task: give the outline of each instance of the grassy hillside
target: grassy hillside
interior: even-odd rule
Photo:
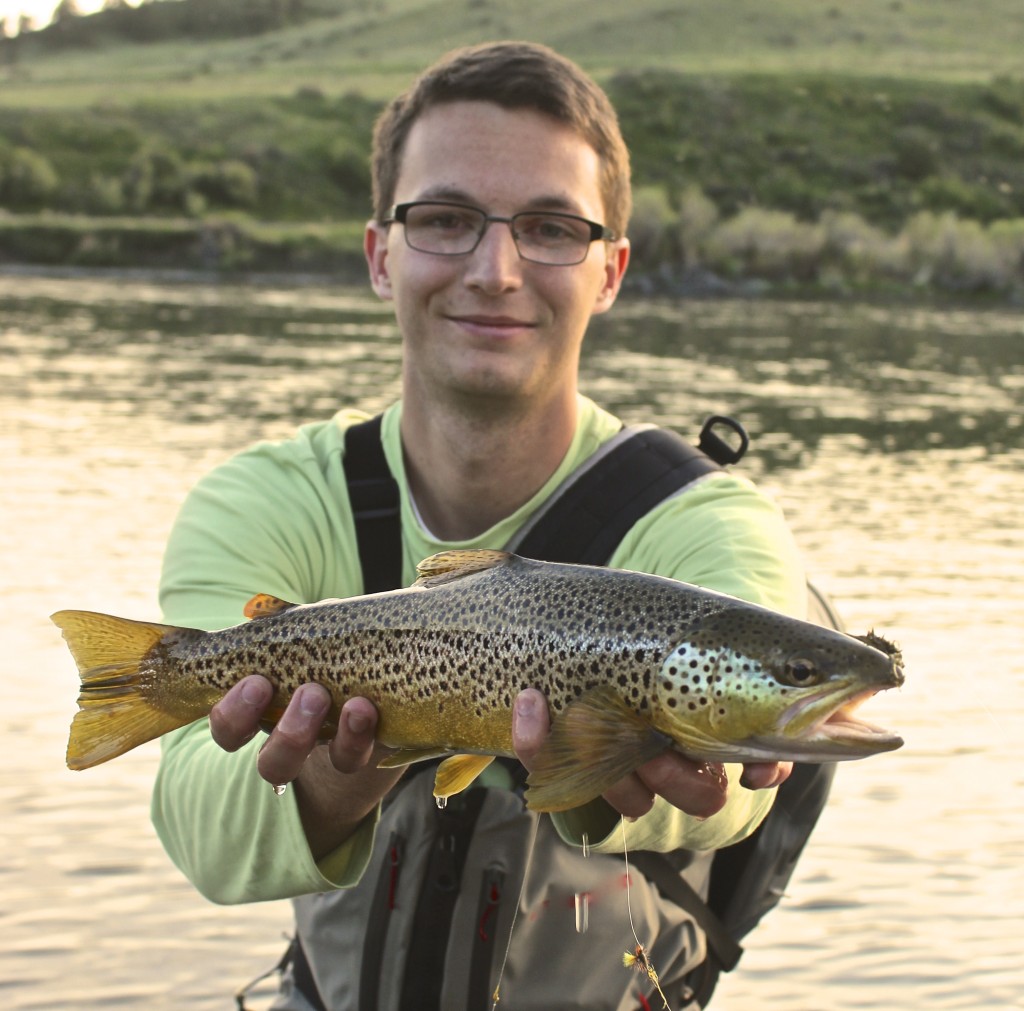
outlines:
[[[502,37],[520,37],[546,42],[577,59],[601,78],[637,66],[669,68],[697,74],[824,72],[865,76],[987,81],[994,74],[1020,74],[1024,49],[1024,6],[1017,0],[862,0],[854,4],[816,0],[640,0],[400,0],[302,0],[179,0],[153,6],[193,11],[191,22],[204,24],[199,12],[206,11],[206,34],[200,38],[184,36],[180,18],[144,45],[126,44],[108,14],[82,19],[88,25],[55,26],[6,46],[7,79],[0,91],[0,103],[10,105],[63,106],[140,100],[150,96],[181,100],[292,93],[303,84],[332,95],[355,89],[377,99],[392,92],[425,63],[455,45]],[[227,38],[208,12],[218,6],[249,9],[245,24],[259,33]],[[267,8],[295,7],[294,24],[271,30]]]
[[[1024,288],[1024,7],[1016,0],[858,0],[856,7],[808,0],[631,0],[630,5],[597,0],[177,0],[71,20],[0,45],[0,250],[0,260],[118,264],[143,260],[148,243],[162,265],[180,256],[202,264],[261,265],[308,266],[342,243],[344,258],[358,252],[358,224],[369,212],[367,155],[371,125],[382,101],[436,55],[457,44],[513,35],[547,42],[576,58],[604,82],[619,110],[633,156],[638,208],[633,232],[638,264],[651,271],[709,266],[720,274],[851,283],[946,279],[950,287],[1000,290]]]

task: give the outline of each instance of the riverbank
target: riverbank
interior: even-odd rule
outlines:
[[[720,222],[712,215],[698,228],[692,203],[702,198],[692,193],[675,214],[659,201],[653,208],[641,190],[631,231],[634,255],[626,289],[640,294],[691,297],[730,297],[773,294],[841,296],[845,295],[913,297],[955,296],[1024,304],[1024,218],[984,225],[947,214],[920,213],[899,233],[889,234],[851,215],[825,214],[817,222],[803,222],[784,212],[749,209]],[[358,285],[365,280],[361,223],[256,222],[245,217],[167,218],[92,217],[81,215],[16,215],[0,213],[0,270],[133,271],[204,277],[280,276],[296,281],[305,276]]]

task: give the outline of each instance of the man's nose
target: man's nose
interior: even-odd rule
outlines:
[[[508,222],[491,220],[488,224],[475,250],[469,255],[465,275],[466,283],[490,292],[518,287],[522,281],[522,262]]]

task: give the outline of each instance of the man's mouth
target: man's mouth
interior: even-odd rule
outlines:
[[[503,315],[475,314],[467,314],[463,315],[452,315],[447,318],[459,325],[478,332],[489,332],[498,334],[530,329],[536,327],[533,322],[515,317]]]

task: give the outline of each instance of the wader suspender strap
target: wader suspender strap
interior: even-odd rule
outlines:
[[[746,448],[746,435],[732,419],[711,418],[702,429],[700,447],[694,447],[670,430],[649,426],[625,428],[575,471],[522,530],[506,545],[506,550],[539,560],[599,565],[606,564],[630,528],[661,501],[724,464],[738,461]],[[727,424],[741,434],[741,448],[734,450],[713,432],[715,425]]]
[[[605,564],[633,524],[665,498],[725,464],[737,462],[747,448],[747,435],[733,419],[714,417],[705,422],[697,448],[670,431],[653,427],[624,429],[570,477],[506,549],[541,560]],[[401,540],[399,491],[387,465],[381,442],[381,416],[348,428],[345,434],[345,467],[366,593],[401,587]],[[742,949],[695,890],[657,854],[636,853],[631,859],[665,896],[689,913],[701,928],[715,962],[711,986],[719,965],[728,971],[738,962]],[[317,1011],[326,1011],[297,938],[291,948],[293,982]],[[417,964],[417,986],[424,997],[429,967],[444,964],[444,951],[439,949],[429,954],[428,965],[410,953],[410,966]],[[448,926],[433,918],[424,934],[447,944]],[[717,426],[729,427],[741,442],[735,449],[713,431]],[[416,914],[417,924],[427,908],[422,901],[431,885],[429,872]],[[467,839],[477,812],[471,804]],[[447,808],[460,808],[451,798]],[[434,1005],[439,997],[439,980]]]
[[[386,463],[381,442],[382,416],[378,415],[366,422],[349,427],[345,434],[345,471],[355,528],[365,593],[372,593],[398,588],[401,584],[402,567],[399,488]]]

